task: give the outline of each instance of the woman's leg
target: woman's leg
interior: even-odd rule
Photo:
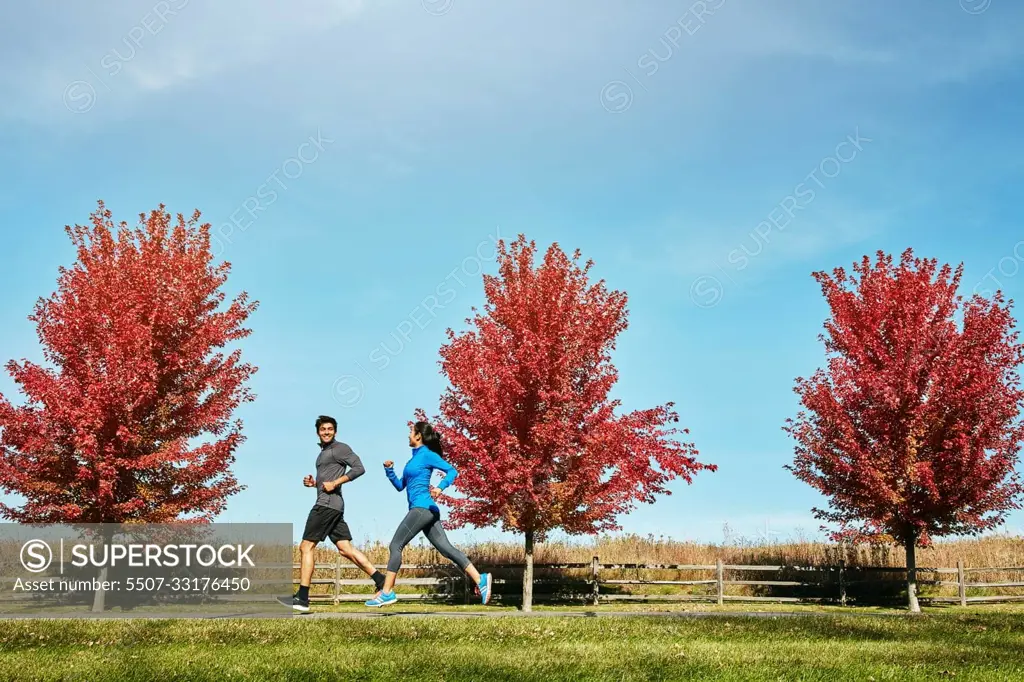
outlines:
[[[414,508],[409,511],[396,531],[389,546],[389,558],[386,576],[382,592],[387,593],[392,592],[399,571],[402,563],[402,553],[406,545],[420,532],[433,521],[433,516],[429,510],[420,508]]]
[[[433,546],[444,556],[462,569],[478,586],[482,577],[465,554],[453,546],[448,539],[440,521],[439,515],[435,515],[433,522],[425,530],[426,536]]]

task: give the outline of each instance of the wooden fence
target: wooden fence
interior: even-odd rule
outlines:
[[[720,560],[713,565],[604,563],[596,556],[588,563],[535,564],[535,574],[553,571],[573,571],[587,576],[535,577],[535,601],[576,601],[593,605],[619,601],[700,601],[721,604],[728,602],[825,602],[843,605],[864,599],[850,597],[851,588],[856,592],[879,585],[899,588],[906,580],[906,569],[899,567],[847,567],[844,562],[830,566],[727,565]],[[919,596],[921,603],[953,603],[965,606],[970,603],[1024,601],[1024,594],[991,594],[973,596],[968,593],[981,589],[989,591],[1024,587],[1024,582],[969,581],[969,576],[997,573],[1018,573],[1024,576],[1024,567],[965,568],[963,560],[954,568],[917,568],[919,586],[957,587],[957,596]],[[428,591],[400,595],[402,599],[473,603],[473,589],[463,574],[451,565],[403,564],[399,587],[434,588]],[[369,588],[374,584],[356,567],[341,560],[340,555],[336,562],[327,566],[318,564],[311,586],[329,586],[328,591],[311,590],[311,600],[333,602],[362,601],[368,598],[368,591],[353,593],[345,589],[354,587]],[[493,599],[496,603],[518,601],[521,597],[522,564],[479,565],[482,570],[515,575],[511,578],[496,577]],[[639,574],[652,571],[693,572],[711,574],[700,579],[684,580],[645,579]],[[648,586],[704,588],[705,593],[639,593],[632,590]],[[729,594],[729,588],[736,586],[774,593],[782,591],[801,592],[796,597],[776,594]],[[636,578],[602,578],[602,572],[620,573],[634,571]],[[408,577],[409,572],[443,574],[430,577]],[[298,583],[299,564],[293,564],[294,583]],[[331,578],[316,578],[325,570],[334,572]],[[360,574],[360,578],[342,578],[343,572]],[[555,587],[554,596],[536,588]],[[774,574],[776,579],[763,579],[755,574]],[[898,574],[897,578],[876,577],[883,573]],[[930,574],[936,579],[923,578]]]

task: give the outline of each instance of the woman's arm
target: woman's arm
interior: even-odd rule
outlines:
[[[429,452],[426,460],[428,465],[435,469],[445,472],[445,476],[436,487],[441,490],[443,490],[452,485],[458,475],[456,468],[434,452]]]
[[[395,474],[391,461],[385,462],[385,471],[386,475],[397,491],[401,492],[404,488],[404,481]]]

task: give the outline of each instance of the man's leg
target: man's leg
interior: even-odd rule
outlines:
[[[357,566],[369,576],[373,577],[377,570],[365,555],[352,544],[350,540],[340,540],[335,543],[341,555]]]
[[[315,566],[315,548],[326,536],[329,528],[328,524],[333,522],[329,508],[314,505],[308,516],[299,549],[300,553],[300,585],[293,602],[293,609],[304,612],[309,610],[309,591]]]
[[[375,592],[380,592],[385,581],[385,576],[377,570],[363,553],[352,545],[352,535],[347,523],[342,516],[330,533],[330,537],[337,547],[341,555],[356,565],[369,576],[373,579],[375,586]]]
[[[300,545],[301,564],[300,575],[300,589],[305,587],[306,597],[308,599],[308,592],[315,567],[315,553],[316,543],[304,539]]]

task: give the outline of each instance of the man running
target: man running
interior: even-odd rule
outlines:
[[[308,474],[303,481],[304,486],[317,488],[317,500],[309,514],[300,546],[301,562],[300,587],[291,601],[292,608],[300,612],[309,612],[309,590],[315,566],[315,547],[327,537],[337,546],[341,555],[356,565],[372,578],[378,592],[384,586],[385,576],[374,568],[365,555],[351,544],[352,536],[348,525],[344,519],[344,503],[341,492],[341,486],[354,480],[366,472],[360,459],[347,444],[335,440],[337,422],[333,417],[321,416],[315,422],[320,441],[320,452],[316,461],[316,478]]]

